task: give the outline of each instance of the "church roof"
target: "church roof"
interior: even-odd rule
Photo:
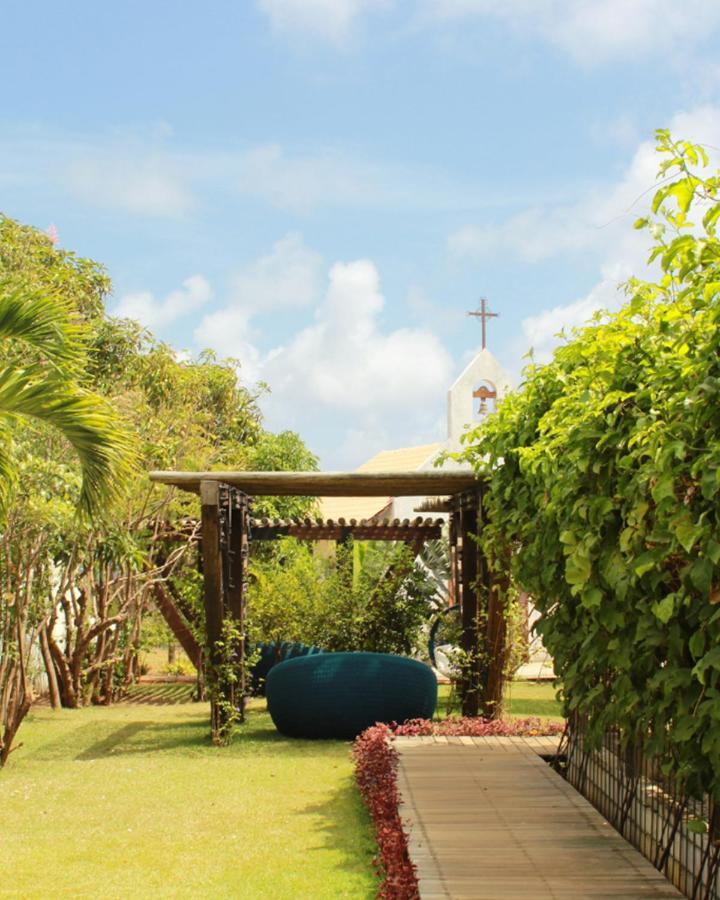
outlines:
[[[417,471],[442,448],[441,442],[412,447],[381,451],[361,465],[356,472],[375,473],[405,471]],[[392,497],[326,497],[320,499],[320,513],[324,519],[337,519],[342,516],[347,519],[354,518],[358,520],[374,518],[384,511],[392,501]]]

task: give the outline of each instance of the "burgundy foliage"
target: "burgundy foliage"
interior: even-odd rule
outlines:
[[[545,722],[536,718],[509,720],[494,720],[479,718],[449,718],[434,722],[423,719],[408,720],[404,723],[378,724],[367,729],[356,739],[353,750],[356,777],[361,793],[374,822],[379,855],[374,861],[382,879],[377,896],[383,900],[416,900],[420,897],[415,867],[409,856],[407,838],[399,813],[400,795],[397,786],[398,753],[390,739],[395,736],[528,736],[560,734],[565,726],[561,723]]]
[[[362,795],[374,822],[379,855],[374,861],[383,879],[378,891],[378,897],[384,900],[416,900],[420,895],[414,866],[409,857],[407,840],[398,811],[400,800],[396,777],[398,762],[398,753],[388,740],[392,735],[391,727],[383,724],[378,724],[365,730],[355,741],[353,752],[357,781]]]
[[[481,737],[486,736],[532,736],[561,734],[564,729],[564,723],[548,722],[535,718],[528,718],[512,720],[488,719],[477,717],[465,717],[461,718],[449,718],[433,721],[422,719],[409,720],[402,724],[391,723],[390,728],[393,735],[400,736],[428,736],[432,735]]]

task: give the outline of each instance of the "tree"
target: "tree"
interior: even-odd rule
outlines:
[[[45,234],[0,215],[0,282],[5,303],[0,309],[0,367],[0,440],[0,486],[9,498],[0,532],[0,700],[9,711],[8,697],[13,697],[16,711],[25,707],[30,696],[28,664],[43,661],[53,706],[111,702],[135,678],[143,617],[159,589],[179,610],[203,645],[201,585],[197,573],[196,507],[190,495],[153,485],[141,474],[152,469],[271,468],[283,464],[311,468],[317,463],[296,434],[270,435],[263,427],[256,394],[239,383],[239,361],[219,359],[208,351],[186,360],[135,322],[107,317],[103,304],[111,285],[102,266],[55,247]],[[291,508],[281,499],[266,509],[272,514],[303,514],[313,501],[303,500]],[[130,444],[136,477],[127,478]],[[7,732],[5,756],[13,735]],[[123,439],[121,421],[130,435]]]
[[[72,310],[64,300],[20,288],[8,277],[0,283],[0,514],[7,516],[8,502],[20,480],[21,465],[14,454],[14,437],[22,428],[21,419],[36,420],[55,429],[70,444],[79,461],[82,479],[78,495],[79,506],[88,516],[99,515],[105,504],[119,496],[130,462],[130,443],[117,415],[102,398],[79,385],[74,377],[82,355],[82,327],[74,319]],[[3,598],[0,622],[0,766],[6,762],[16,733],[29,708],[33,694],[28,681],[28,662],[38,625],[36,597],[39,591],[49,588],[48,571],[41,580],[31,576],[39,574],[35,564],[43,543],[42,529],[32,528],[26,534],[29,566],[21,564],[16,537],[6,519],[3,530],[5,552],[2,562]]]

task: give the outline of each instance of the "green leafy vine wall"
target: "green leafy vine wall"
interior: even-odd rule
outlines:
[[[660,161],[659,186],[649,214],[634,225],[647,230],[654,244],[650,258],[657,271],[657,282],[628,281],[626,305],[617,313],[601,315],[561,345],[548,365],[527,367],[522,388],[504,401],[496,415],[466,435],[465,457],[489,480],[483,545],[496,570],[509,558],[515,583],[530,592],[543,615],[540,627],[561,679],[567,712],[586,716],[591,739],[616,726],[627,739],[662,757],[692,792],[709,791],[720,801],[720,243],[717,237],[719,177],[709,177],[704,149],[657,132]]]

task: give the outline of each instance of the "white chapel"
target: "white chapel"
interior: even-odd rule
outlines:
[[[488,312],[483,299],[480,312],[470,314],[482,317],[483,330],[481,347],[448,390],[447,399],[447,434],[444,441],[424,445],[381,451],[361,465],[357,472],[379,472],[419,471],[433,469],[438,456],[448,452],[452,453],[461,449],[461,436],[467,429],[495,411],[497,405],[512,388],[512,379],[486,346],[486,318],[497,315]],[[362,497],[358,498],[324,498],[321,502],[321,513],[324,519],[352,518],[357,519],[413,519],[418,515],[416,508],[426,499],[422,497],[380,498]],[[462,468],[461,463],[445,459],[442,468]]]

